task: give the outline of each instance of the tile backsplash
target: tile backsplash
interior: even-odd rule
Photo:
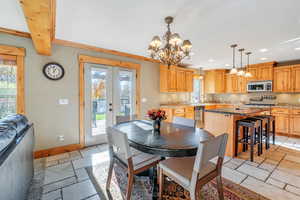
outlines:
[[[180,103],[189,102],[191,98],[190,93],[161,93],[160,96],[160,102],[161,104],[165,104]]]
[[[269,95],[276,96],[276,99],[272,101],[274,101],[274,103],[279,103],[296,104],[300,104],[300,94],[282,93],[251,93],[247,94],[209,94],[205,95],[205,101],[207,102],[211,102],[230,103],[234,103],[232,104],[241,103],[246,103],[250,101],[250,98],[261,97],[259,96],[265,95]]]

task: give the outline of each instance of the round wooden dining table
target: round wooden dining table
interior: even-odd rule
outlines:
[[[158,155],[164,157],[178,157],[195,156],[200,142],[207,140],[213,137],[210,133],[202,129],[190,127],[172,123],[163,122],[161,127],[160,132],[153,132],[151,121],[143,120],[136,120],[132,121],[121,123],[114,126],[114,128],[128,135],[129,145],[140,151],[147,153]]]

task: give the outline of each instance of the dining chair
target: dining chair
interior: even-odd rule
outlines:
[[[111,127],[107,127],[107,136],[109,149],[110,161],[108,176],[106,184],[106,190],[109,190],[114,164],[116,160],[117,160],[127,168],[128,172],[128,181],[126,195],[125,199],[130,200],[131,196],[132,189],[133,187],[134,175],[138,174],[148,169],[157,165],[161,159],[161,157],[150,154],[140,152],[142,153],[135,154],[131,149],[128,142],[128,138],[126,134],[115,129]]]
[[[184,126],[193,127],[194,129],[196,122],[195,124],[195,120],[182,117],[178,117],[176,116],[174,117],[173,118],[173,123],[176,124],[182,125]]]
[[[126,122],[137,119],[137,115],[136,114],[134,115],[127,115],[125,116],[121,115],[123,116],[120,115],[116,116],[116,124],[123,123],[121,122]]]
[[[162,195],[165,175],[173,180],[184,188],[189,191],[191,200],[196,200],[200,199],[200,191],[203,186],[210,181],[215,178],[217,179],[217,188],[219,196],[219,199],[224,200],[222,183],[221,174],[222,166],[227,142],[228,134],[225,133],[219,136],[200,143],[195,157],[170,158],[160,162],[159,165],[160,170],[159,177],[159,198],[162,199]],[[211,160],[218,157],[216,165]]]

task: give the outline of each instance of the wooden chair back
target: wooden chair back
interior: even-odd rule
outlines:
[[[137,119],[137,115],[130,115],[124,116],[118,115],[120,116],[116,116],[116,124],[123,123],[121,122],[126,122]]]
[[[109,147],[110,154],[113,155],[122,155],[127,160],[132,157],[128,141],[128,138],[126,134],[115,129],[111,127],[108,127],[107,130],[107,139]]]
[[[223,134],[218,136],[212,139],[207,140],[200,143],[197,152],[193,169],[192,181],[195,184],[198,178],[198,174],[202,174],[201,173],[208,165],[210,161],[214,158],[218,157],[218,163],[220,159],[221,161],[222,162],[217,164],[217,167],[221,167],[223,159],[225,154],[228,136],[227,132]]]

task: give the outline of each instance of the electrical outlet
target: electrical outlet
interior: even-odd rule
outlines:
[[[67,99],[59,99],[59,104],[61,105],[65,105],[69,104],[69,100]]]
[[[58,140],[62,142],[63,140],[64,142],[64,135],[59,135],[58,138]]]

